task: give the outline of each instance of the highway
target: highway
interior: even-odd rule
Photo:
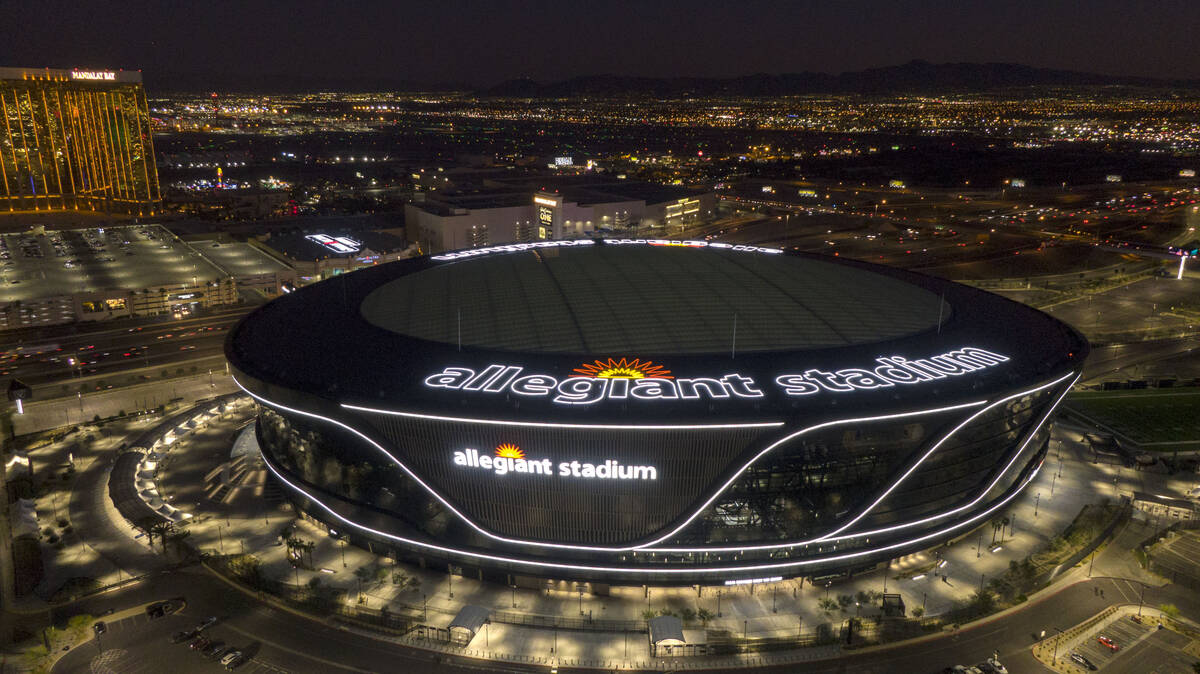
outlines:
[[[201,362],[210,368],[223,357],[223,343],[228,330],[250,311],[254,306],[237,306],[183,319],[160,318],[140,321],[122,321],[113,324],[97,323],[95,331],[79,332],[66,328],[55,330],[40,330],[36,335],[27,331],[15,339],[6,340],[4,353],[0,356],[0,377],[15,377],[33,388],[38,399],[74,394],[82,384],[94,391],[122,383],[113,378],[135,369],[134,379],[146,380],[160,378],[164,369],[175,375],[176,370]]]

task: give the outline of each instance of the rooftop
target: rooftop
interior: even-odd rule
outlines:
[[[397,236],[383,232],[359,231],[348,233],[334,231],[310,232],[280,234],[271,237],[264,243],[292,260],[305,261],[314,261],[319,259],[348,257],[364,255],[366,251],[382,254],[404,249],[407,245],[405,240]]]
[[[655,353],[686,354],[802,350],[865,344],[901,338],[934,328],[951,313],[936,294],[897,279],[855,267],[810,258],[705,249],[640,246],[597,245],[579,249],[547,249],[470,259],[441,265],[389,281],[367,295],[360,308],[366,321],[396,333],[436,342],[491,349],[551,353]]]

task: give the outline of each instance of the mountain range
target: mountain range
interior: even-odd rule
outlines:
[[[780,74],[757,74],[727,78],[704,78],[684,77],[658,78],[605,75],[582,76],[556,82],[542,83],[527,79],[513,79],[476,93],[483,95],[501,97],[542,97],[611,96],[626,94],[665,96],[693,95],[698,96],[770,96],[833,93],[858,93],[862,94],[976,92],[1009,88],[1044,86],[1071,87],[1101,87],[1116,86],[1167,89],[1200,89],[1200,80],[1176,80],[1141,77],[1124,77],[1074,71],[1048,69],[1010,63],[955,63],[933,64],[919,59],[900,65],[834,74],[809,72]]]

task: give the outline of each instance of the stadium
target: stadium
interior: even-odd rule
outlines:
[[[704,584],[852,572],[957,539],[997,515],[1037,473],[1047,450],[1051,415],[1079,374],[1089,347],[1075,330],[1031,308],[973,288],[920,274],[832,257],[721,243],[631,239],[581,239],[479,248],[379,265],[299,289],[254,311],[230,334],[225,349],[238,384],[260,403],[257,433],[266,463],[298,510],[359,546],[426,566],[512,583],[519,578],[646,584]]]

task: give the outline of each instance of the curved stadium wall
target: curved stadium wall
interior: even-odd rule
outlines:
[[[951,282],[868,264],[747,247],[587,240],[485,249],[387,264],[302,289],[254,312],[230,334],[226,349],[238,383],[261,403],[258,432],[265,460],[299,509],[358,543],[430,564],[449,564],[499,578],[523,575],[605,582],[690,583],[779,576],[812,576],[865,567],[962,536],[1008,503],[1035,474],[1045,456],[1052,412],[1076,378],[1089,347],[1071,328],[1025,306]],[[644,269],[655,269],[654,285],[639,277]]]

